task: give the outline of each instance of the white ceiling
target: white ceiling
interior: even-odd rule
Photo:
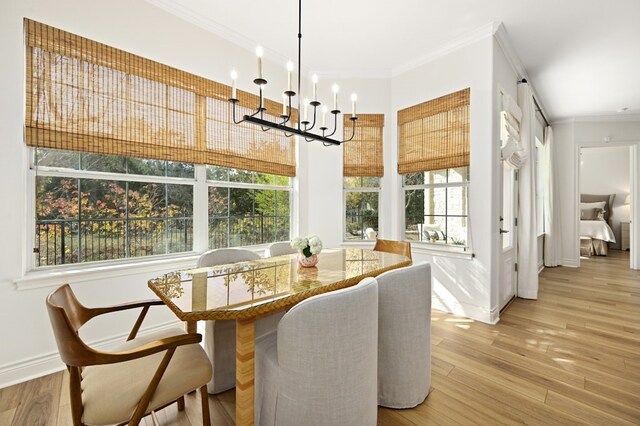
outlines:
[[[467,0],[304,0],[302,14],[303,66],[320,74],[342,77],[390,77],[418,62],[488,31],[497,22],[503,22],[509,40],[520,59],[548,118],[555,120],[585,116],[640,114],[640,0]],[[297,0],[146,0],[212,32],[252,50],[259,44],[265,48],[267,57],[278,62],[297,57]],[[625,107],[630,109],[622,114],[618,110]]]

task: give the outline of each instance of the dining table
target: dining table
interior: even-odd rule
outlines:
[[[188,332],[195,333],[197,321],[216,320],[236,320],[236,425],[254,425],[254,392],[255,320],[287,310],[309,297],[355,285],[367,277],[374,277],[384,272],[411,265],[411,259],[403,255],[357,248],[322,249],[315,267],[300,267],[296,254],[287,255],[202,268],[185,269],[168,273],[148,281],[148,286],[173,312],[180,320],[184,321]]]

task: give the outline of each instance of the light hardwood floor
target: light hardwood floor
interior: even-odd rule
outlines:
[[[612,250],[609,257],[583,260],[581,268],[548,268],[541,273],[539,301],[517,299],[502,313],[500,323],[493,326],[433,310],[432,389],[426,401],[418,407],[408,410],[379,409],[378,425],[455,425],[539,424],[544,425],[588,424],[600,425],[640,424],[640,271],[629,270],[628,253]],[[58,373],[0,390],[0,425],[71,425],[66,374]],[[200,425],[199,399],[193,394],[187,397],[186,411],[178,412],[175,404],[158,413],[159,424]],[[209,397],[213,425],[232,425],[234,421],[234,392]],[[143,424],[152,425],[151,417],[146,417]]]

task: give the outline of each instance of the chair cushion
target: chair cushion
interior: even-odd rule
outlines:
[[[123,422],[130,418],[166,352],[163,352],[146,357],[121,363],[85,367],[83,371],[82,394],[84,408],[83,422],[92,425],[103,425]],[[208,382],[212,373],[211,365],[202,347],[196,343],[177,348],[149,404],[147,412],[168,404],[181,396],[202,386]],[[155,340],[186,333],[181,329],[177,327],[152,333],[122,344],[113,350],[114,352],[131,349]]]

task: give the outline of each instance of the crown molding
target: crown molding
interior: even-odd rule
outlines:
[[[552,124],[582,123],[589,122],[640,122],[640,113],[635,113],[633,114],[602,115],[581,116],[571,117],[555,120],[553,120]]]
[[[424,55],[411,60],[396,66],[391,69],[391,76],[395,77],[449,54],[452,52],[467,46],[494,34],[497,26],[496,22],[492,22],[482,26],[467,34],[456,39],[454,39]]]
[[[348,79],[353,78],[386,79],[397,76],[450,53],[463,47],[467,46],[494,34],[500,23],[491,22],[465,35],[451,41],[422,56],[391,68],[362,69],[346,70],[314,70],[319,77],[326,78]],[[226,26],[198,14],[189,8],[170,0],[145,0],[146,2],[211,33],[223,39],[239,46],[251,52],[260,43]],[[278,63],[286,63],[290,58],[275,50],[265,47],[265,58]],[[303,66],[303,75],[312,73],[310,68]]]
[[[519,80],[525,78],[528,80],[528,75],[524,66],[516,51],[513,47],[509,39],[503,23],[501,22],[496,23],[496,29],[493,35],[513,70],[517,75]]]
[[[144,0],[148,3],[213,34],[223,39],[249,51],[253,52],[260,43],[228,27],[196,13],[191,9],[170,0]],[[265,58],[275,63],[285,64],[291,58],[275,50],[263,46]],[[307,75],[312,72],[308,67],[304,66],[302,68],[303,75]]]
[[[323,79],[339,79],[343,80],[348,79],[391,79],[391,71],[388,69],[354,69],[346,71],[348,70],[339,71],[333,70],[317,71],[316,74]]]

